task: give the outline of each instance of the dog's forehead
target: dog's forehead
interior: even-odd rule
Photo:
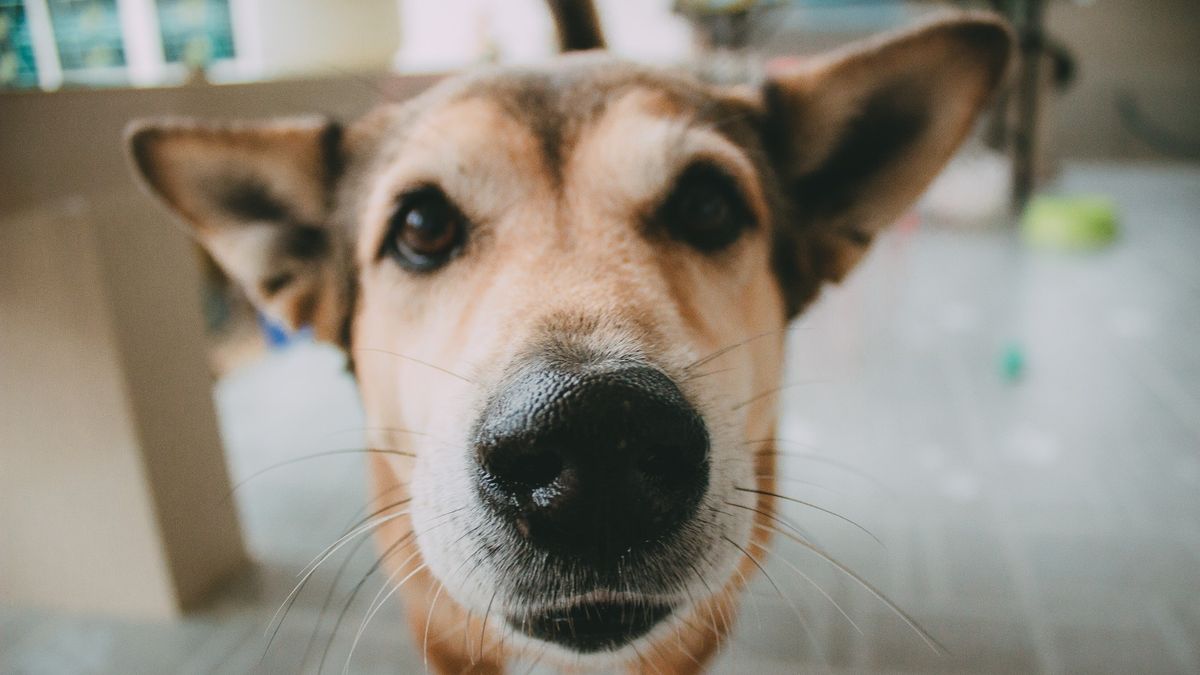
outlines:
[[[590,126],[609,113],[668,117],[694,125],[716,127],[736,138],[738,130],[729,121],[752,118],[757,109],[756,102],[704,83],[686,72],[641,66],[598,54],[579,54],[560,57],[538,67],[485,69],[475,73],[449,79],[405,105],[377,112],[360,123],[372,147],[360,148],[390,161],[434,118],[454,115],[456,109],[471,108],[478,110],[492,108],[536,142],[546,170],[557,180],[578,138]],[[488,134],[476,129],[449,129],[443,124],[438,131],[443,140],[454,141],[456,135],[471,143]],[[490,136],[493,143],[502,144],[510,140],[502,127]],[[637,99],[637,105],[627,105],[631,98]],[[614,111],[620,101],[628,103]],[[428,139],[417,139],[418,143],[428,143]]]
[[[704,83],[684,72],[640,66],[597,55],[567,55],[536,68],[495,68],[449,79],[407,103],[378,109],[351,128],[349,136],[352,170],[342,184],[339,200],[339,220],[355,235],[359,257],[366,259],[386,229],[387,218],[399,195],[423,185],[438,185],[477,222],[497,222],[519,203],[527,214],[539,204],[551,209],[561,196],[603,195],[616,212],[640,209],[661,192],[691,154],[730,159],[730,172],[752,181],[753,166],[760,164],[756,120],[761,110],[755,98]]]
[[[537,138],[546,163],[556,175],[560,172],[566,156],[581,132],[613,109],[614,103],[636,96],[641,105],[623,107],[626,114],[667,115],[702,123],[716,113],[721,101],[710,88],[680,73],[658,71],[614,60],[594,58],[573,59],[565,58],[539,69],[498,71],[481,75],[465,84],[455,99],[482,99],[492,102],[525,127]]]

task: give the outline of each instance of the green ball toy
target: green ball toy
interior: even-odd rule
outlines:
[[[1117,219],[1115,206],[1109,198],[1101,196],[1039,196],[1031,201],[1025,210],[1022,222],[1022,231],[1025,242],[1033,248],[1051,250],[1094,250],[1108,245],[1115,240],[1117,233]]]

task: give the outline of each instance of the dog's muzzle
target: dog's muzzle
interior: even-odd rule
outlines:
[[[489,511],[508,532],[507,540],[526,578],[512,583],[531,609],[509,617],[510,624],[529,635],[583,652],[617,648],[648,632],[672,611],[671,605],[656,600],[673,582],[650,562],[669,557],[684,525],[693,517],[709,483],[709,436],[703,420],[670,377],[653,367],[625,362],[594,364],[539,363],[525,367],[496,391],[480,416],[475,435],[478,492]]]

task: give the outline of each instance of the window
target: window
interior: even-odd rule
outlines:
[[[35,57],[23,0],[0,0],[0,87],[33,87],[38,83]]]
[[[235,54],[229,5],[228,0],[156,0],[164,57],[166,62],[190,65],[205,65],[217,60],[234,58]]]
[[[91,82],[119,82],[125,79],[123,68],[127,61],[116,0],[47,0],[56,45],[62,70],[68,80]]]
[[[62,83],[77,85],[151,85],[183,80],[192,68],[203,68],[220,78],[245,75],[245,64],[237,59],[231,5],[253,0],[0,0],[0,88],[58,87]]]

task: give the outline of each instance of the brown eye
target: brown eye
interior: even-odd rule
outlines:
[[[391,219],[388,237],[385,243],[385,251],[403,267],[411,271],[422,272],[432,271],[445,263],[460,249],[465,233],[464,217],[449,202],[441,191],[433,187],[404,196]]]
[[[710,252],[724,248],[736,240],[742,231],[752,224],[752,217],[734,181],[723,171],[711,165],[702,163],[691,166],[681,174],[671,194],[661,208],[660,216],[672,237],[686,242],[701,251]]]

